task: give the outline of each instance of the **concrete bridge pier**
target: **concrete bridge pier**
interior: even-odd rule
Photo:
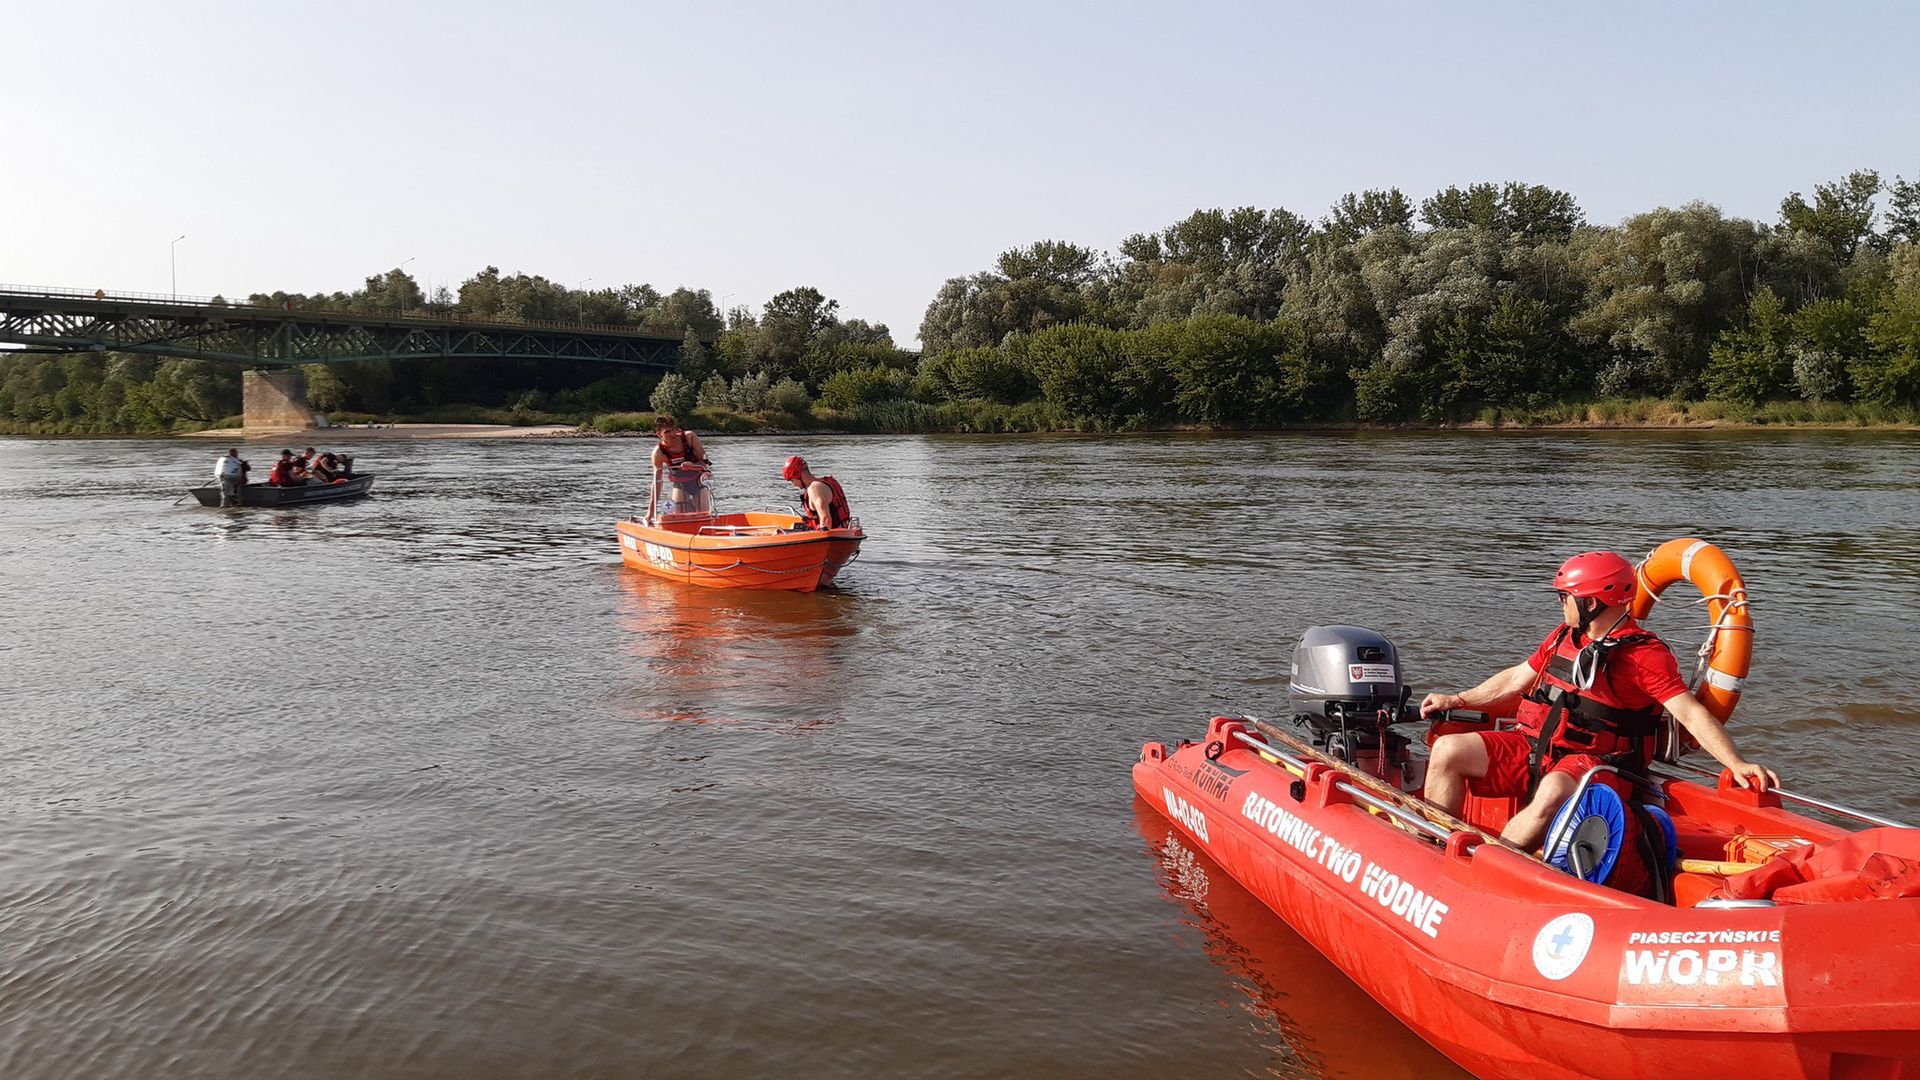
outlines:
[[[268,370],[246,370],[242,375],[243,407],[243,425],[246,430],[302,430],[317,427],[315,415],[308,404],[304,374],[297,368],[279,368]]]

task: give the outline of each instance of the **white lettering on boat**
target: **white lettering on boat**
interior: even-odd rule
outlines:
[[[1628,944],[1653,945],[1686,945],[1699,944],[1716,945],[1777,943],[1781,940],[1779,928],[1769,929],[1739,930],[1727,929],[1696,931],[1634,932],[1629,935]]]
[[[644,546],[646,555],[649,560],[657,565],[670,568],[674,565],[673,549],[667,546],[648,542]]]
[[[1256,792],[1250,792],[1242,807],[1242,815],[1257,824],[1283,842],[1310,857],[1315,857],[1315,848],[1321,836],[1321,831]]]
[[[1361,854],[1259,793],[1250,791],[1242,807],[1241,815],[1350,886],[1357,882],[1360,892],[1428,937],[1436,938],[1448,905],[1380,866],[1365,859]]]
[[[1204,842],[1210,842],[1204,813],[1197,807],[1191,805],[1182,797],[1163,786],[1163,795],[1169,816],[1184,825],[1199,839]]]
[[[1737,982],[1742,986],[1779,986],[1780,958],[1776,950],[1690,949],[1630,950],[1624,952],[1623,973],[1629,985],[1715,986]]]
[[[1448,905],[1435,899],[1410,883],[1377,866],[1370,865],[1361,885],[1362,892],[1373,898],[1393,914],[1404,919],[1430,937],[1436,937],[1439,923],[1449,909]]]

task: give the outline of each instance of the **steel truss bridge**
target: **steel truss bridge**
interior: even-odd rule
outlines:
[[[85,291],[0,285],[0,342],[43,353],[126,352],[273,367],[382,360],[502,358],[597,362],[666,369],[675,365],[682,342],[621,327],[566,323],[474,321],[432,314],[359,314],[298,308],[237,305],[211,298]]]

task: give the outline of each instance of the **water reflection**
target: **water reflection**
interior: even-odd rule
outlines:
[[[1155,808],[1136,798],[1134,805],[1135,824],[1159,864],[1162,888],[1183,910],[1185,924],[1203,933],[1206,956],[1231,976],[1233,986],[1244,998],[1233,1004],[1247,1012],[1249,1033],[1272,1053],[1265,1075],[1291,1080],[1353,1077],[1387,1080],[1468,1076],[1394,1018],[1214,862],[1186,845]]]
[[[857,598],[833,591],[814,593],[710,589],[670,581],[622,567],[617,578],[621,654],[633,664],[626,673],[645,689],[622,702],[629,716],[638,719],[701,723],[762,723],[800,734],[843,720],[849,688],[847,649],[859,634]]]

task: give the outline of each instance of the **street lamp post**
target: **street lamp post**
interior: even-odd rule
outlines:
[[[178,242],[187,238],[185,233],[170,242],[170,292],[172,300],[177,303],[178,298],[177,285],[177,261],[175,251]]]
[[[726,307],[725,302],[737,293],[730,292],[722,297],[719,307],[719,313],[722,319],[722,328],[726,329],[730,324]]]
[[[395,287],[399,292],[399,312],[402,317],[405,313],[407,296],[403,282],[398,280],[395,283]],[[408,257],[399,264],[396,273],[399,278],[404,279],[406,265],[418,257]]]
[[[580,293],[581,287],[593,280],[591,277],[581,279],[574,287],[574,291],[578,294],[580,294],[577,298],[578,310],[578,317],[580,325],[584,328],[584,295]]]

